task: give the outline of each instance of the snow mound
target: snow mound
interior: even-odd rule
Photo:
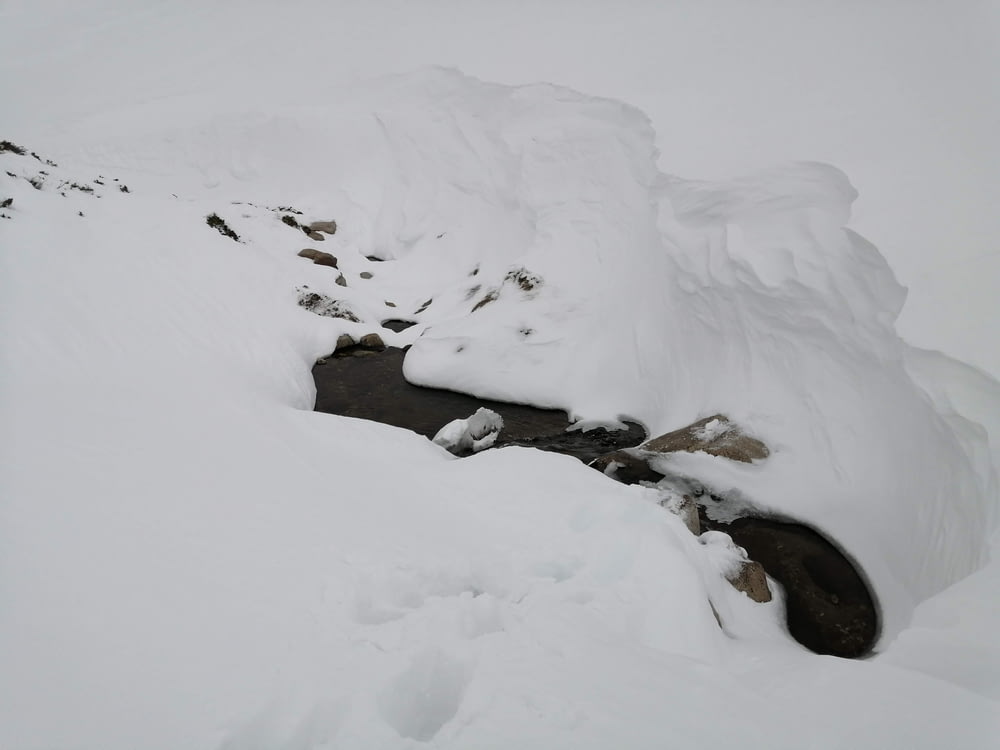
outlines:
[[[0,222],[1,445],[0,456],[0,745],[21,748],[443,747],[663,747],[665,723],[679,747],[800,747],[807,736],[820,746],[973,746],[996,728],[993,701],[890,664],[814,658],[791,643],[780,622],[780,603],[754,604],[723,580],[729,557],[698,541],[652,489],[620,486],[572,459],[514,447],[452,461],[427,439],[381,425],[313,413],[310,368],[344,334],[360,338],[391,312],[418,324],[385,342],[412,345],[405,370],[414,382],[569,409],[587,423],[639,418],[655,434],[722,412],[767,443],[770,457],[750,466],[703,454],[671,457],[673,470],[827,530],[867,571],[884,608],[886,636],[905,626],[916,604],[981,564],[996,505],[989,443],[994,427],[974,425],[976,403],[996,408],[995,383],[911,352],[892,331],[903,293],[875,249],[845,228],[854,192],[841,172],[819,164],[798,164],[729,183],[693,183],[659,173],[649,121],[632,107],[551,86],[504,87],[433,69],[342,91],[336,103],[255,113],[163,114],[168,104],[154,99],[63,133],[56,168],[0,153],[0,187],[13,202]],[[335,218],[339,230],[325,241],[345,278],[298,258],[303,239],[268,207],[295,206],[305,220]],[[354,317],[313,315],[296,303],[305,287]],[[89,184],[104,181],[100,194],[55,190],[59,179]],[[238,244],[204,224],[214,213],[239,235]],[[43,167],[54,182],[30,184]]]
[[[455,454],[475,453],[493,447],[503,427],[503,417],[496,412],[486,408],[480,408],[470,418],[453,420],[446,425],[433,437],[432,442]]]

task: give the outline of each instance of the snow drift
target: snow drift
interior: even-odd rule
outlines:
[[[984,562],[997,503],[988,432],[967,419],[971,403],[996,408],[996,384],[910,350],[892,330],[904,294],[875,249],[845,228],[854,192],[845,176],[829,166],[801,163],[726,184],[683,182],[658,171],[650,123],[633,107],[550,86],[504,87],[435,69],[339,92],[336,105],[290,108],[276,114],[225,112],[199,120],[154,101],[117,114],[113,137],[99,117],[62,136],[51,165],[0,153],[0,185],[14,205],[0,224],[3,327],[0,564],[0,743],[14,747],[162,748],[457,747],[663,747],[665,722],[678,747],[800,747],[806,733],[817,747],[972,744],[996,728],[992,702],[889,664],[840,662],[803,653],[781,629],[779,604],[755,605],[723,581],[732,560],[698,541],[643,488],[619,486],[573,460],[512,447],[457,461],[429,441],[384,426],[312,413],[309,366],[345,333],[358,336],[401,314],[419,325],[384,337],[389,345],[412,343],[405,371],[416,382],[569,409],[584,426],[635,417],[656,434],[721,411],[769,445],[767,461],[739,467],[703,454],[674,459],[675,471],[825,530],[859,561],[883,606],[885,641],[906,625],[916,605]],[[345,277],[297,258],[304,237],[278,220],[283,205],[340,225],[325,243]],[[358,321],[314,316],[294,304],[301,286],[343,301]],[[204,225],[217,211],[242,239],[235,243]],[[70,181],[94,186],[91,193],[59,189]]]

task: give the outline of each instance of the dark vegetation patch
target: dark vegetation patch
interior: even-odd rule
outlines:
[[[298,222],[294,216],[286,214],[286,215],[281,216],[281,221],[285,224],[289,226],[294,228],[301,229],[301,226]]]
[[[505,282],[509,281],[518,285],[525,292],[531,291],[542,285],[543,281],[541,277],[528,271],[522,267],[508,272],[505,277]]]
[[[499,289],[492,289],[472,308],[471,312],[474,312],[499,298]]]
[[[298,305],[307,310],[321,316],[347,320],[351,322],[360,322],[359,318],[353,312],[347,304],[341,301],[322,294],[310,291],[306,285],[299,289]]]
[[[12,206],[13,202],[13,198],[8,198],[0,202],[0,208],[8,208]]]
[[[466,300],[471,300],[480,290],[482,285],[476,285],[467,290],[465,297]]]
[[[427,300],[416,310],[414,314],[419,314],[425,311],[433,302],[433,297]]]
[[[94,194],[94,188],[89,185],[84,185],[74,182],[62,182],[58,187],[60,190],[65,187],[69,189],[75,190],[89,194]],[[97,184],[103,184],[102,182]]]
[[[0,140],[0,153],[9,152],[19,155],[24,155],[28,152],[24,148],[6,140]]]
[[[238,234],[228,226],[224,219],[223,219],[214,212],[206,217],[206,221],[207,225],[215,229],[221,234],[237,242],[241,241]]]

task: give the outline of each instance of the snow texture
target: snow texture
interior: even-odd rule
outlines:
[[[7,3],[0,12],[13,138],[41,156],[0,153],[0,267],[0,744],[20,750],[403,748],[985,747],[1000,731],[997,534],[1000,385],[980,370],[904,343],[893,329],[906,295],[878,250],[847,227],[857,193],[843,172],[822,163],[787,163],[734,180],[693,181],[664,172],[652,123],[634,106],[552,85],[497,85],[439,67],[327,89],[279,103],[240,68],[270,39],[296,60],[317,60],[300,33],[321,23],[248,10],[249,35],[225,44],[217,33],[228,9],[94,8]],[[413,382],[569,410],[583,425],[637,418],[655,435],[720,412],[768,444],[771,456],[750,466],[699,453],[666,458],[673,473],[824,530],[866,571],[884,614],[882,638],[872,660],[846,661],[806,653],[785,632],[780,599],[756,605],[724,580],[739,551],[711,537],[702,545],[650,488],[621,486],[573,459],[524,448],[491,449],[458,461],[421,436],[384,425],[314,413],[310,367],[346,333],[356,339],[376,330],[390,346],[411,344],[404,371]],[[282,206],[339,226],[323,245],[339,259],[337,272],[299,259],[305,235],[281,222]],[[297,304],[305,287],[356,319],[312,315]],[[54,97],[45,82],[97,70],[92,85]],[[401,315],[417,323],[400,334],[378,329],[381,320]],[[204,224],[215,212],[241,237],[237,244]],[[24,45],[50,33],[37,55]],[[115,40],[106,58],[93,40]],[[119,65],[134,54],[148,65]]]

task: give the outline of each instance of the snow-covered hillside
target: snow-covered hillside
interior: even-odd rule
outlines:
[[[30,78],[8,85],[23,106],[8,137],[28,152],[0,151],[0,407],[0,747],[23,748],[686,747],[982,747],[1000,731],[1000,668],[997,547],[1000,385],[977,369],[904,343],[894,328],[906,294],[878,250],[849,228],[856,192],[845,173],[824,163],[787,163],[731,180],[692,181],[662,171],[655,128],[632,105],[548,84],[507,86],[436,66],[325,90],[327,96],[261,108],[244,98],[253,85],[213,66],[213,51],[177,57],[169,42],[208,34],[219,12],[146,10],[163,28],[144,53],[133,10],[91,26],[72,14],[57,22],[16,2],[1,11],[27,35],[72,27],[164,63],[140,77],[116,68],[102,71],[110,87],[55,102],[31,98]],[[312,364],[344,335],[376,332],[390,345],[411,345],[404,371],[412,382],[565,409],[584,427],[635,418],[654,435],[722,411],[770,447],[768,460],[746,465],[699,453],[669,458],[671,469],[736,500],[810,523],[827,532],[865,571],[882,610],[882,637],[872,658],[851,662],[807,653],[784,630],[781,599],[758,605],[725,582],[733,550],[692,536],[650,488],[620,485],[568,457],[509,447],[458,459],[423,437],[387,426],[313,412]],[[5,74],[32,73],[81,56],[69,47],[36,58],[5,56]],[[356,320],[316,316],[296,305],[302,290],[332,296]],[[281,219],[337,221],[338,231],[319,243]],[[286,34],[253,24],[248,38],[298,55]],[[307,244],[337,256],[337,270],[296,257]],[[399,316],[418,323],[400,334],[379,328],[380,320]],[[44,112],[58,123],[32,138],[31,123]],[[236,233],[236,241],[205,224],[213,213]],[[249,59],[250,41],[223,47]],[[209,83],[177,91],[196,72]]]

